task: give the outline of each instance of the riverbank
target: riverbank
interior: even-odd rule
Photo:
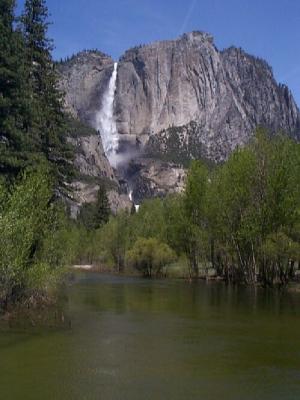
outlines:
[[[187,265],[176,263],[164,268],[161,274],[157,275],[154,275],[150,278],[145,276],[140,272],[136,270],[131,268],[127,268],[120,272],[113,268],[103,265],[93,265],[91,264],[73,265],[70,269],[71,272],[77,271],[95,273],[106,274],[114,276],[127,277],[132,277],[152,279],[154,280],[159,279],[173,280],[175,279],[184,280],[188,282],[201,281],[213,281],[218,282],[226,280],[222,277],[218,276],[215,274],[213,269],[210,269],[208,273],[204,270],[200,270],[198,278],[191,278],[189,272]]]
[[[181,264],[176,262],[176,263],[164,268],[163,272],[158,276],[154,276],[149,279],[162,279],[171,280],[175,279],[184,280],[188,282],[202,281],[217,282],[225,282],[226,280],[224,277],[216,275],[215,270],[211,268],[208,271],[204,269],[200,269],[198,278],[190,278],[189,271],[187,265]],[[114,268],[103,265],[81,264],[83,265],[73,265],[70,269],[70,271],[76,271],[96,273],[122,277],[133,277],[142,278],[143,274],[133,269],[129,268],[121,272],[118,271]],[[285,287],[273,287],[276,289],[285,290],[291,292],[300,292],[300,275],[298,274],[293,281],[292,281]],[[235,286],[252,287],[238,282]],[[255,286],[258,287],[263,288],[262,284],[258,282]]]
[[[70,272],[82,272],[93,273],[106,274],[114,276],[142,277],[142,274],[135,270],[130,268],[126,268],[126,270],[121,271],[117,271],[117,269],[106,265],[101,264],[75,264],[77,265],[72,265],[69,269]]]
[[[67,299],[66,291],[68,287],[69,277],[66,269],[63,276],[60,280],[43,290],[35,290],[29,291],[23,295],[23,297],[14,301],[8,301],[5,305],[5,307],[0,308],[0,322],[6,323],[10,326],[17,325],[29,327],[42,326],[55,326],[60,319],[59,315]]]
[[[67,301],[67,288],[72,286],[77,281],[77,277],[83,274],[91,274],[94,276],[110,276],[125,280],[128,278],[144,279],[143,275],[138,271],[131,269],[126,269],[125,271],[119,272],[115,269],[105,265],[77,264],[68,268],[68,272],[65,280],[65,284],[60,286],[55,292],[42,294],[29,297],[21,303],[11,304],[4,310],[0,314],[0,322],[9,326],[17,326],[17,325],[30,327],[41,326],[55,326],[64,322],[65,318],[61,311],[63,303]],[[206,276],[204,273],[196,279],[191,279],[188,274],[184,266],[180,268],[177,265],[177,269],[169,267],[165,273],[159,276],[155,276],[150,279],[145,279],[145,282],[150,280],[154,282],[158,280],[169,282],[178,280],[193,283],[204,281],[211,283],[225,282],[224,278],[216,275]],[[290,293],[300,293],[300,281],[291,281],[287,287],[280,289]],[[247,288],[246,285],[236,284],[238,285],[228,285],[234,287]],[[259,283],[255,286],[264,290]],[[247,287],[251,290],[251,285]],[[274,293],[277,293],[275,288]]]
[[[53,297],[51,298],[47,297],[44,299],[40,299],[39,302],[30,303],[27,301],[22,304],[17,304],[9,307],[0,317],[0,331],[9,329],[28,330],[42,328],[53,329],[64,326],[67,322],[63,308],[66,299],[63,300],[61,295],[59,299]]]

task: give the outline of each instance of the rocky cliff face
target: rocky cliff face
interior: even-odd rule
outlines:
[[[100,109],[102,101],[102,97],[105,90],[113,70],[113,62],[112,58],[98,51],[84,51],[57,65],[60,78],[60,88],[65,94],[65,109],[72,114],[72,116],[79,119],[83,122],[93,126],[96,112]]]
[[[97,192],[101,184],[105,184],[112,211],[115,213],[122,209],[131,209],[132,203],[121,187],[116,174],[105,155],[100,135],[92,129],[86,129],[85,126],[78,123],[69,134],[69,141],[74,146],[76,151],[74,163],[78,173],[78,177],[73,183],[73,198],[69,202],[72,215],[76,216],[82,203],[90,203],[96,200]],[[113,68],[113,62],[112,58],[98,51],[85,51],[58,65],[58,70],[60,77],[60,88],[65,94],[65,110],[70,113],[75,120],[79,120],[88,125],[94,128],[95,122],[95,115],[101,107],[103,95],[107,87]]]
[[[74,166],[77,172],[76,177],[72,183],[72,197],[67,200],[70,207],[72,216],[76,217],[82,204],[87,203],[95,202],[100,185],[105,185],[110,203],[112,212],[116,213],[121,210],[126,209],[131,210],[132,203],[122,188],[116,175],[116,171],[112,168],[104,152],[100,136],[96,131],[74,121],[73,125],[70,125],[69,136],[68,140],[74,146],[75,150]]]
[[[200,157],[214,161],[223,161],[238,146],[247,143],[258,125],[263,125],[273,131],[283,130],[294,137],[300,139],[300,113],[288,88],[275,82],[271,67],[264,61],[247,54],[242,49],[232,48],[221,51],[217,49],[210,35],[200,32],[192,32],[175,40],[159,42],[129,50],[122,56],[118,64],[117,85],[114,104],[114,112],[120,139],[120,152],[131,151],[135,160],[128,164],[127,158],[125,176],[133,187],[135,197],[140,200],[144,197],[164,194],[170,191],[179,191],[183,189],[184,173],[181,166],[186,166],[191,159]],[[102,97],[113,70],[113,59],[98,52],[83,52],[60,66],[61,86],[66,93],[66,107],[75,116],[91,125],[95,123],[95,116],[101,107]]]
[[[160,42],[127,51],[120,61],[118,71],[118,81],[115,106],[116,117],[119,133],[128,136],[138,136],[143,143],[151,142],[152,146],[167,141],[173,140],[181,141],[184,147],[189,148],[189,141],[200,148],[204,156],[217,161],[224,160],[237,145],[242,145],[248,141],[254,130],[259,124],[276,131],[282,129],[293,135],[299,134],[300,128],[299,111],[287,87],[276,84],[271,69],[266,62],[251,56],[239,49],[231,48],[221,52],[217,50],[210,35],[198,32],[183,35],[179,40]],[[175,138],[174,127],[180,127],[182,135]],[[159,135],[153,141],[152,135]]]

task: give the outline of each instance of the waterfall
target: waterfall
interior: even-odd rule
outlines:
[[[100,110],[96,116],[96,128],[100,133],[102,140],[105,153],[110,162],[112,166],[117,167],[118,134],[116,124],[114,119],[113,110],[117,79],[117,69],[118,63],[114,63],[114,67],[112,75],[110,79],[108,87],[103,96],[102,106]]]
[[[129,193],[129,198],[131,202],[133,202],[136,212],[138,212],[140,207],[140,205],[135,204],[133,198],[133,192],[131,189]]]

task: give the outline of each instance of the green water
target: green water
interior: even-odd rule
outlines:
[[[44,328],[33,327],[29,329],[18,324],[9,329],[4,326],[0,331],[0,399],[15,400],[118,399],[122,400],[191,399],[252,399],[300,399],[300,294],[280,295],[259,290],[255,291],[243,288],[229,288],[222,284],[189,283],[173,281],[150,281],[134,278],[122,278],[88,274],[79,274],[74,285],[68,289],[68,302],[65,307],[65,321],[61,326]]]

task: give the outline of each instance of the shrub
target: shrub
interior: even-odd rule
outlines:
[[[176,256],[172,249],[168,245],[164,243],[160,243],[157,239],[153,238],[139,238],[135,243],[132,248],[132,249],[128,251],[126,256],[127,262],[131,267],[135,268],[143,273],[146,277],[152,277],[153,273],[157,276],[161,274],[163,267],[175,261]]]

